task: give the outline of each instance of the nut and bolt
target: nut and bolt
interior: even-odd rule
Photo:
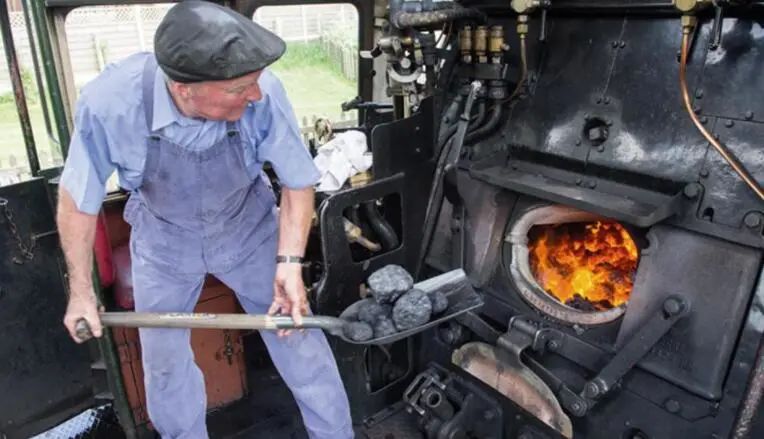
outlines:
[[[664,406],[667,411],[674,414],[678,413],[681,409],[681,404],[677,401],[673,399],[669,399],[665,401]]]
[[[601,392],[599,386],[593,382],[588,382],[585,386],[584,390],[584,394],[589,398],[594,398],[598,396]]]
[[[547,345],[548,348],[553,351],[556,351],[560,346],[559,342],[556,340],[550,340]]]
[[[754,229],[759,227],[762,223],[762,219],[760,214],[756,212],[749,212],[744,218],[744,222],[747,227]]]
[[[683,305],[678,299],[672,298],[668,298],[664,303],[663,309],[666,314],[670,317],[674,316],[678,314],[682,311]]]
[[[691,199],[696,199],[700,194],[700,186],[696,183],[693,183],[686,185],[683,190],[683,193],[686,198]]]

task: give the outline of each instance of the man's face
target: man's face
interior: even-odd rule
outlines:
[[[236,121],[240,119],[249,102],[258,101],[263,97],[258,82],[262,71],[257,71],[238,78],[220,81],[211,81],[189,84],[176,84],[177,96],[184,102],[179,102],[183,112],[190,116],[209,120],[230,121]]]

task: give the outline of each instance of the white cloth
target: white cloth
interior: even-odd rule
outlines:
[[[349,130],[336,135],[334,139],[323,145],[318,150],[314,162],[320,173],[321,177],[317,185],[317,192],[332,192],[340,189],[350,177],[369,169],[372,164],[372,154],[368,152],[366,136],[362,131]]]

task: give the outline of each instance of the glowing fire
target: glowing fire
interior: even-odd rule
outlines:
[[[606,310],[624,304],[628,299],[633,286],[633,280],[637,265],[638,253],[636,245],[626,230],[618,222],[597,222],[588,223],[566,223],[554,225],[534,226],[529,233],[529,258],[532,271],[539,285],[561,302],[578,309],[589,311],[597,311]]]

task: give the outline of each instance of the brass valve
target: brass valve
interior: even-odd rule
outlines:
[[[478,26],[474,34],[473,41],[474,50],[476,58],[478,63],[487,63],[488,39],[488,28],[485,26]]]
[[[713,0],[674,0],[674,5],[677,9],[686,14],[696,12],[707,6],[713,5]]]
[[[460,31],[459,38],[459,45],[462,58],[462,62],[468,64],[472,62],[472,43],[473,39],[472,34],[472,30],[471,26],[466,26]]]

